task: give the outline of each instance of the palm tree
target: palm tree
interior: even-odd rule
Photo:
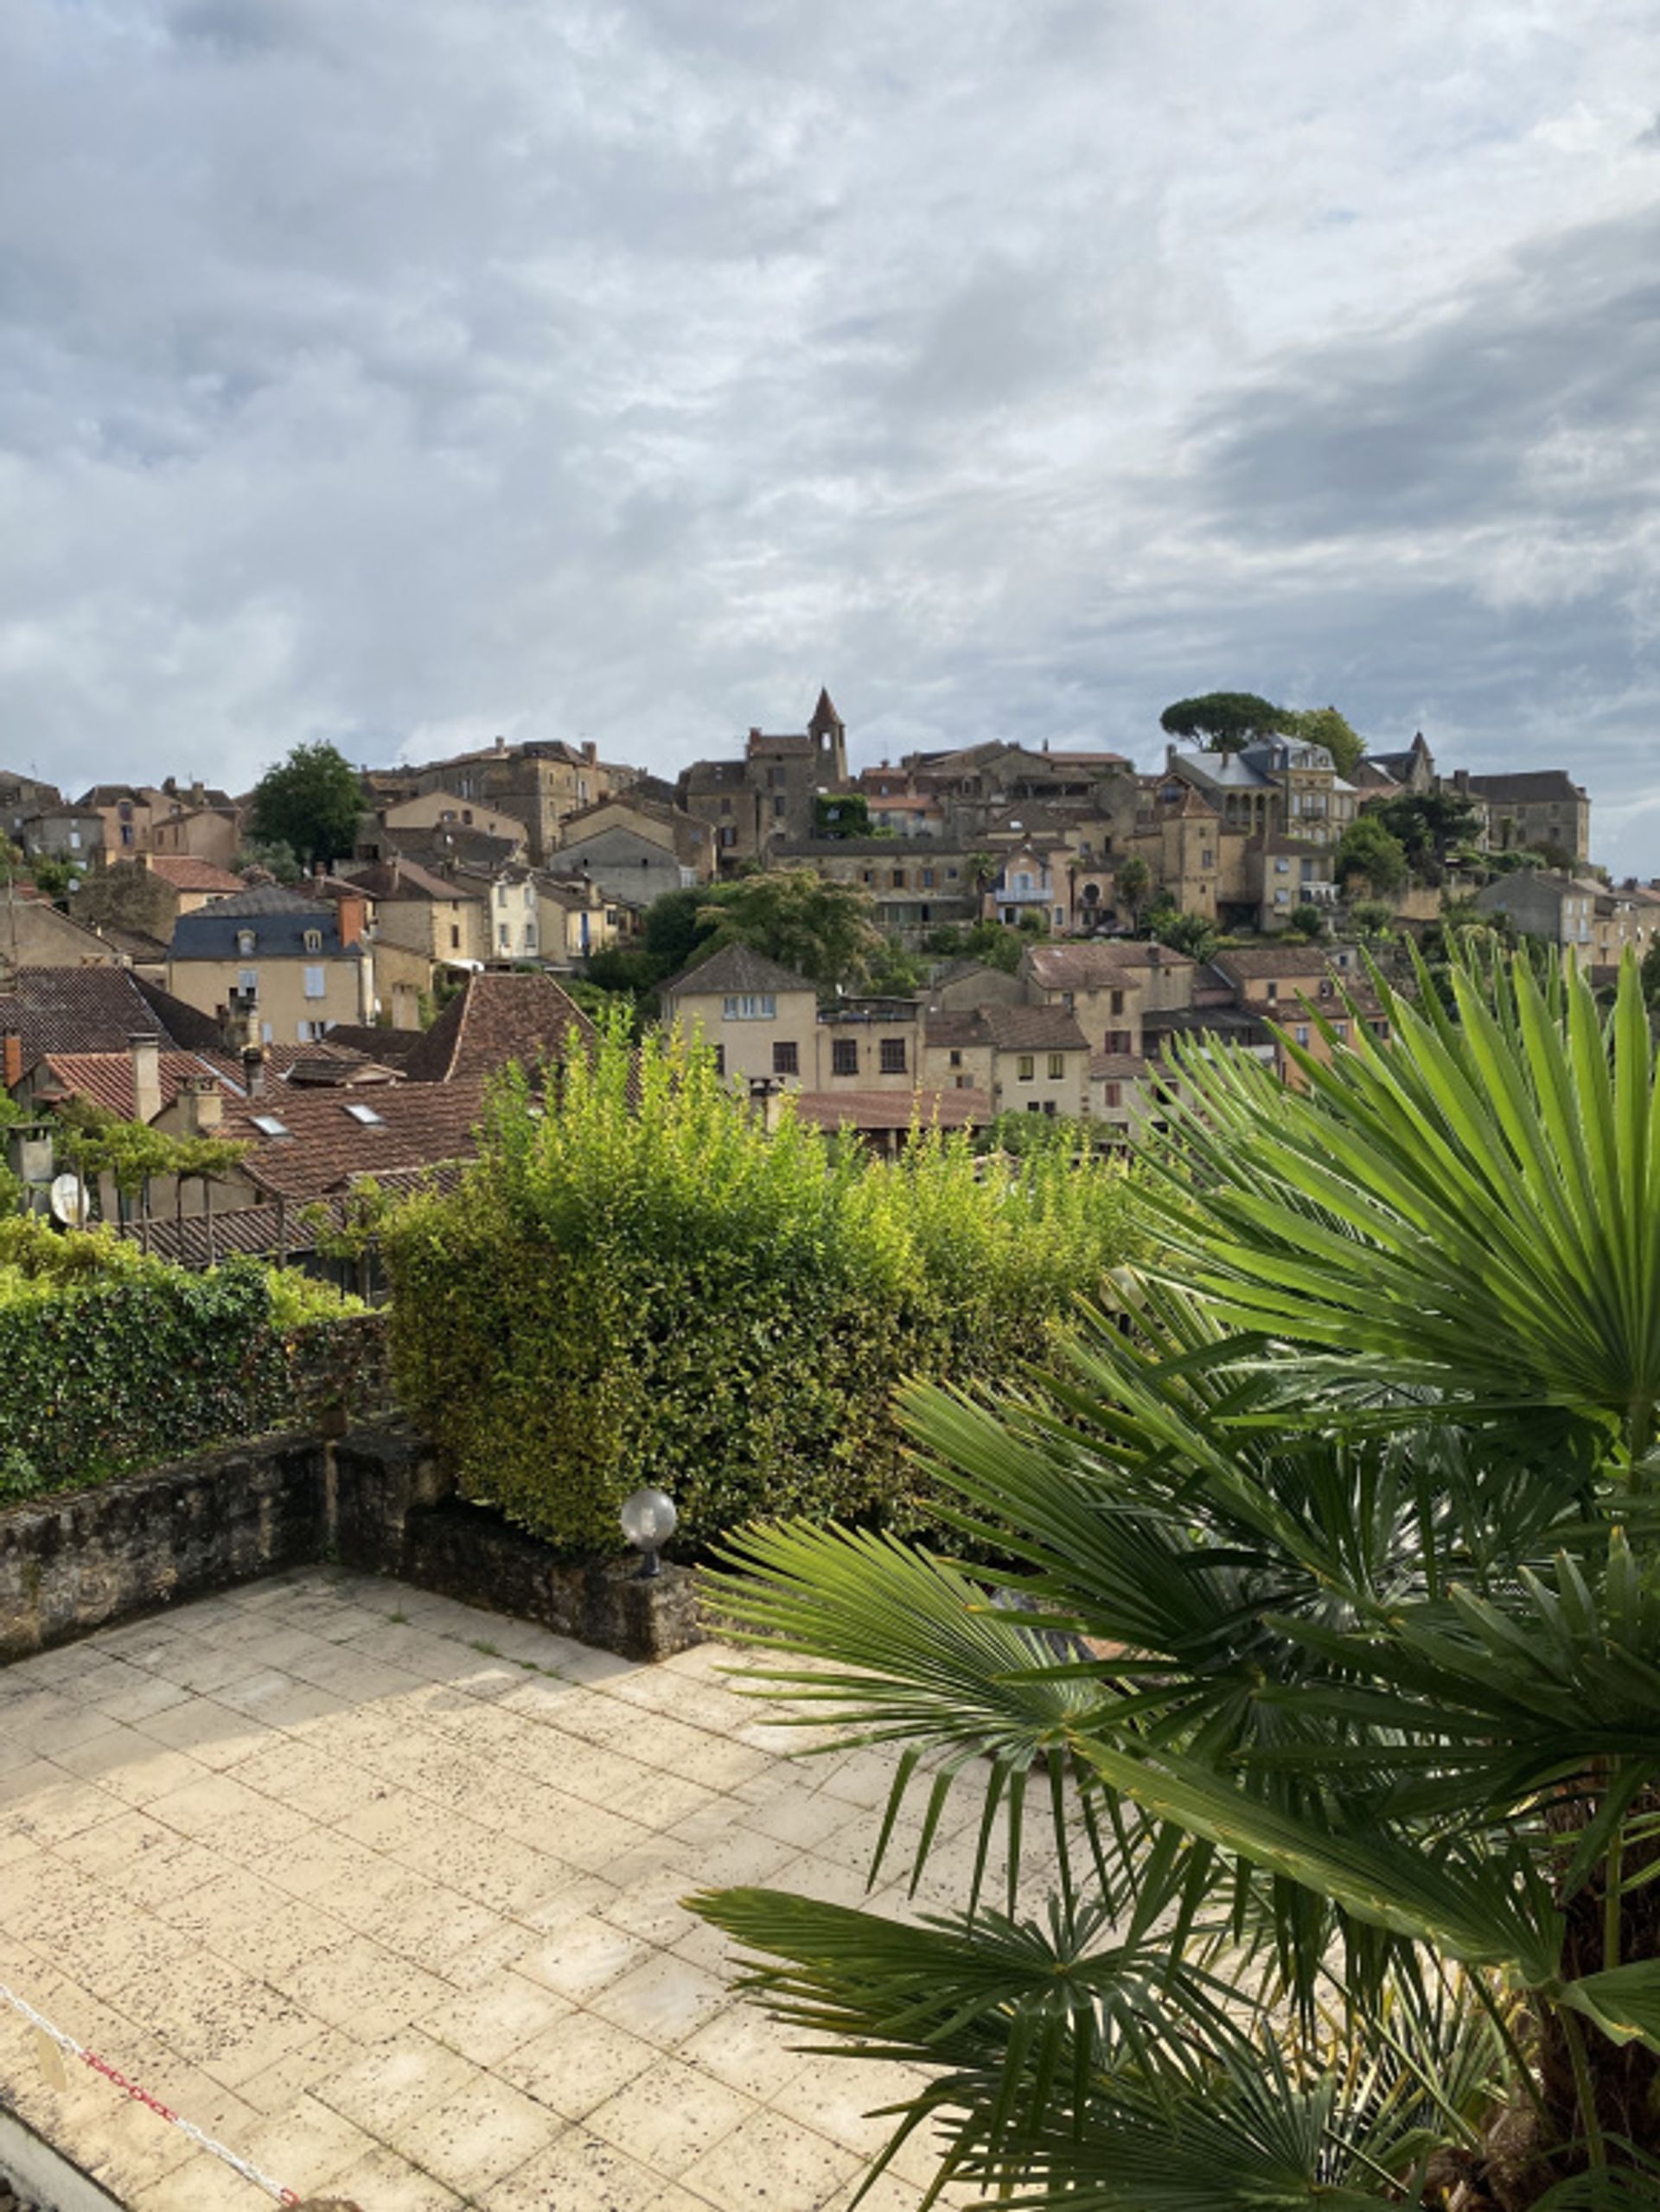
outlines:
[[[1123,1292],[1133,1327],[1087,1326],[1057,1371],[991,1403],[916,1388],[907,1418],[965,1552],[1006,1562],[993,1575],[876,1534],[799,1523],[752,1528],[734,1543],[713,1594],[793,1717],[899,1752],[889,1821],[923,1877],[965,1791],[978,1810],[973,1875],[956,1909],[911,1922],[755,1889],[706,1895],[697,1908],[744,1947],[750,1988],[819,2046],[923,2066],[929,2087],[894,2100],[898,2131],[930,2130],[950,2175],[1013,2202],[1121,2212],[1291,2212],[1291,2207],[1651,2207],[1660,2201],[1660,1083],[1634,961],[1606,1024],[1587,983],[1512,970],[1455,975],[1453,1014],[1422,984],[1415,1004],[1378,985],[1394,1040],[1299,1060],[1307,1087],[1287,1091],[1254,1061],[1196,1049],[1184,1062],[1178,1136],[1148,1197],[1166,1258]],[[992,1602],[993,1581],[1041,1617]]]

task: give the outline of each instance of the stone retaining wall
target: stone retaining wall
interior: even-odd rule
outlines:
[[[130,1616],[291,1567],[327,1561],[397,1578],[488,1610],[533,1620],[557,1631],[642,1661],[662,1658],[699,1640],[693,1577],[674,1566],[642,1583],[632,1560],[572,1566],[558,1563],[545,1546],[491,1510],[463,1502],[424,1438],[391,1425],[353,1431],[336,1442],[311,1434],[285,1433],[219,1450],[93,1489],[32,1501],[0,1511],[0,1661],[20,1658]]]

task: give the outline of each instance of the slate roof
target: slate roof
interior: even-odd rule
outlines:
[[[1469,788],[1488,801],[1527,804],[1556,802],[1577,805],[1587,796],[1583,788],[1574,784],[1565,770],[1554,769],[1489,775],[1470,775]]]
[[[252,1145],[238,1171],[271,1197],[300,1203],[348,1187],[354,1178],[476,1157],[476,1129],[482,1112],[484,1081],[475,1077],[452,1082],[398,1084],[344,1097],[339,1091],[267,1087],[259,1096],[227,1105],[219,1134]],[[269,1136],[256,1126],[257,1118],[280,1122],[285,1134]],[[359,1118],[365,1109],[378,1118],[372,1122]]]
[[[1138,1081],[1145,1078],[1148,1064],[1145,1055],[1122,1053],[1101,1053],[1091,1055],[1088,1074],[1091,1081]]]
[[[752,730],[746,738],[746,753],[749,757],[811,757],[816,755],[817,748],[814,738],[803,733],[769,734]]]
[[[234,960],[242,957],[238,934],[251,928],[256,939],[252,953],[246,957],[261,959],[307,957],[306,934],[320,932],[322,946],[309,957],[361,960],[367,949],[361,939],[343,947],[340,941],[338,919],[331,902],[322,902],[278,884],[265,884],[241,891],[238,896],[214,901],[194,912],[178,916],[169,950],[173,960]]]
[[[1213,1035],[1242,1046],[1267,1046],[1274,1041],[1267,1019],[1259,1014],[1233,1006],[1213,1007],[1165,1010],[1146,1015],[1143,1025],[1144,1039],[1150,1047],[1171,1036]]]
[[[814,991],[816,987],[808,979],[739,942],[725,946],[706,960],[660,986],[660,996],[671,997],[684,993],[746,995]]]
[[[553,979],[544,973],[520,974],[470,973],[466,985],[401,1061],[408,1081],[423,1087],[465,1081],[494,1073],[514,1061],[530,1068],[546,1058],[592,1044],[594,1026]]]
[[[0,988],[0,1032],[15,1031],[21,1038],[25,1064],[50,1053],[125,1053],[132,1034],[158,1034],[164,1045],[194,1050],[222,1049],[217,1025],[165,991],[119,967],[100,966],[20,968],[9,985]]]
[[[954,1129],[987,1124],[995,1117],[990,1099],[983,1090],[972,1089],[855,1091],[829,1093],[798,1092],[792,1094],[792,1104],[798,1119],[829,1131],[844,1125],[871,1131],[904,1131],[915,1121],[923,1128]]]

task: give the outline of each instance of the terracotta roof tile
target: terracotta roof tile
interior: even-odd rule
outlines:
[[[1087,1041],[1073,1014],[1063,1006],[990,1004],[977,1010],[993,1043],[999,1051],[1086,1051]]]
[[[34,1065],[45,1070],[64,1093],[89,1100],[125,1120],[134,1119],[136,1105],[131,1050],[90,1053],[54,1053],[43,1055]],[[164,1049],[158,1055],[159,1083],[163,1108],[173,1104],[183,1082],[205,1075],[215,1076],[227,1100],[241,1096],[240,1071],[228,1057]]]
[[[128,971],[112,966],[20,968],[0,991],[0,1032],[14,1031],[21,1037],[25,1063],[49,1053],[124,1052],[133,1033],[159,1033],[164,1045],[198,1049],[216,1048],[220,1042],[216,1026],[157,987],[145,985]]]
[[[594,1041],[593,1025],[555,980],[545,974],[502,974],[482,972],[469,975],[463,992],[452,1001],[401,1063],[410,1081],[427,1085],[492,1074],[514,1061],[527,1067]]]
[[[1127,972],[1157,967],[1175,970],[1194,966],[1189,956],[1151,941],[1127,939],[1108,939],[1086,943],[1033,947],[1025,956],[1032,979],[1044,989],[1089,989],[1124,985]]]
[[[354,1178],[476,1157],[476,1129],[482,1112],[484,1083],[480,1078],[441,1083],[398,1084],[347,1097],[334,1090],[300,1090],[268,1087],[261,1095],[227,1106],[220,1131],[225,1138],[251,1143],[239,1171],[271,1196],[302,1203],[348,1186]],[[284,1133],[272,1135],[258,1127],[259,1119],[277,1122]]]
[[[240,877],[209,862],[192,856],[151,853],[145,857],[147,871],[170,883],[176,889],[187,892],[206,892],[234,896],[246,889]]]
[[[988,1094],[978,1089],[918,1090],[914,1091],[813,1093],[802,1091],[793,1094],[793,1106],[799,1119],[830,1131],[845,1125],[868,1131],[907,1130],[915,1120],[923,1129],[936,1126],[948,1130],[987,1124],[994,1118]]]
[[[1327,956],[1315,946],[1226,948],[1214,954],[1213,965],[1229,977],[1243,979],[1297,976],[1325,977],[1331,971]]]

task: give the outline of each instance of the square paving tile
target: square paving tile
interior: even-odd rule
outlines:
[[[808,2058],[792,2035],[734,1996],[724,1939],[683,1909],[689,1891],[719,1883],[770,1883],[857,1902],[893,1768],[874,1754],[790,1759],[802,1736],[773,1728],[734,1685],[744,1662],[709,1647],[648,1667],[392,1583],[316,1570],[280,1576],[0,1670],[0,1977],[107,2062],[288,2187],[346,2196],[372,2212],[822,2212],[846,2204],[885,2128],[866,2114],[903,2087],[885,2069]],[[0,2009],[0,2093],[136,2212],[249,2212],[269,2199],[96,2074],[49,2081],[22,2020]],[[872,2198],[872,2212],[902,2212],[926,2187],[928,2159],[916,2146]]]

